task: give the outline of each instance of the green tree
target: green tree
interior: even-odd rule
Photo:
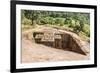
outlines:
[[[37,21],[38,17],[38,13],[39,14],[37,11],[32,10],[25,10],[25,14],[24,12],[26,18],[31,20],[32,24],[30,25],[33,25],[36,19]],[[33,21],[34,21],[34,22],[33,23]]]

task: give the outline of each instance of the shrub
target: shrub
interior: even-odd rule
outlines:
[[[75,20],[71,19],[68,21],[70,21],[68,25],[70,26],[68,27],[74,28],[75,26]]]
[[[22,24],[27,25],[31,25],[32,24],[31,21],[32,20],[30,20],[26,18],[22,20]]]
[[[90,37],[90,26],[91,25],[85,24],[83,28],[83,31],[87,37]]]
[[[55,18],[55,24],[59,24],[57,25],[62,26],[64,25],[64,20],[66,19],[62,18]]]

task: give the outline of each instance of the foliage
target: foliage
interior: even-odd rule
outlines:
[[[22,20],[22,24],[27,25],[31,25],[32,24],[31,20],[24,18],[26,19]]]
[[[46,24],[51,25],[53,25],[61,27],[64,27],[68,29],[68,28],[72,30],[70,31],[72,31],[78,34],[82,33],[84,35],[88,37],[90,37],[90,17],[89,13],[85,13],[73,12],[67,12],[53,11],[47,11],[33,10],[21,10],[21,23],[25,25],[33,25],[33,26],[37,24],[40,25],[48,25]]]
[[[62,18],[56,18],[55,20],[55,24],[60,25],[58,26],[63,26],[64,24],[64,19]]]
[[[83,33],[84,32],[86,36],[90,37],[90,27],[89,29],[90,25],[85,24],[83,29]]]
[[[28,10],[24,10],[24,14],[27,19],[30,19],[32,24],[31,25],[33,25],[33,23],[35,23],[39,17],[39,14],[38,16],[39,12],[38,11]],[[33,21],[34,21],[35,22],[33,22]]]

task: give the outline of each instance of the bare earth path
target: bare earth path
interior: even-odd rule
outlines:
[[[53,61],[62,61],[67,60],[65,61],[78,60],[84,60],[88,59],[88,56],[82,55],[74,52],[61,50],[62,49],[57,49],[49,47],[39,44],[34,43],[31,41],[23,39],[22,42],[23,43],[22,46],[23,47],[22,50],[22,63],[38,62]]]
[[[86,55],[79,54],[74,52],[62,50],[63,49],[58,49],[46,46],[42,45],[43,44],[38,44],[34,43],[34,41],[33,40],[29,40],[23,37],[22,40],[22,63],[26,63],[39,62],[44,62],[48,61],[46,62],[50,61],[48,62],[53,61],[66,61],[81,60],[88,60],[89,59],[89,55],[88,54]]]

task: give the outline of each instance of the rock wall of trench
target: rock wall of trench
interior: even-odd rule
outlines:
[[[45,42],[41,42],[40,40],[42,39],[37,39],[35,40],[37,44],[38,43],[43,44],[47,46],[50,46],[55,48],[67,50],[79,53],[85,55],[86,55],[86,51],[83,50],[86,49],[82,47],[82,45],[79,40],[81,40],[75,37],[70,34],[66,33],[62,33],[62,31],[60,35],[61,35],[61,40],[57,39],[56,38],[54,42],[47,42],[49,41]],[[35,33],[35,35],[36,35],[36,34]]]
[[[62,46],[62,49],[71,51],[76,52],[81,54],[86,55],[86,51],[83,50],[82,44],[79,43],[81,42],[77,40],[80,40],[76,38],[69,34],[65,33],[64,33],[60,36],[62,36],[61,42],[62,41],[60,45]],[[84,47],[84,49],[85,49],[85,48]]]
[[[83,49],[82,51],[82,47],[79,41],[76,40],[78,39],[73,38],[75,37],[70,36],[69,41],[69,47],[68,45],[69,49],[69,50],[82,54],[86,55],[86,53]]]

